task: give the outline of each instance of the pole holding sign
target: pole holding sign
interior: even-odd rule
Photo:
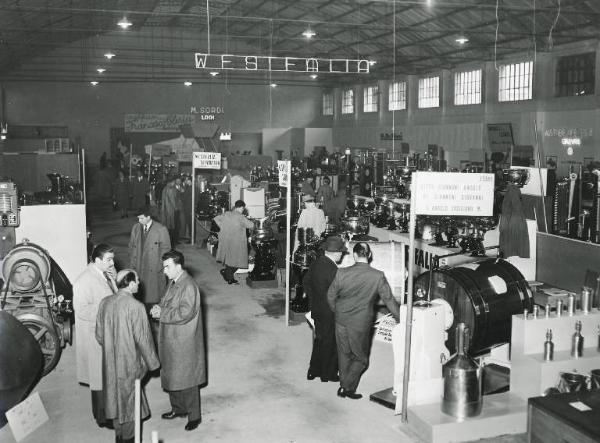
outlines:
[[[285,298],[286,296],[285,307],[286,325],[289,326],[289,311],[290,289],[289,285],[290,281],[290,257],[289,252],[291,248],[291,187],[290,183],[291,173],[291,161],[286,161],[278,160],[277,165],[279,176],[279,185],[286,188],[286,231],[287,229],[286,241],[285,264],[286,264],[285,273]]]

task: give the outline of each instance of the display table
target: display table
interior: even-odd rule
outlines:
[[[528,402],[528,441],[532,443],[591,443],[600,441],[600,391],[568,393],[541,397],[530,398]],[[572,406],[573,402],[580,402],[592,409],[590,410],[582,411]]]

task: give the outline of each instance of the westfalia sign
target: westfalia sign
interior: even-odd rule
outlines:
[[[352,59],[333,59],[311,58],[285,57],[255,56],[242,56],[227,54],[217,54],[195,53],[195,67],[198,69],[208,69],[252,71],[268,71],[287,72],[344,74],[350,73],[355,74],[369,74],[370,65],[368,60]]]

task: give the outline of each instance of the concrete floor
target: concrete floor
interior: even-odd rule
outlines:
[[[240,278],[241,286],[226,286],[218,272],[220,266],[205,250],[191,245],[183,245],[178,248],[184,253],[187,267],[204,291],[205,314],[208,339],[208,386],[202,389],[202,423],[196,431],[186,432],[183,428],[187,419],[161,420],[160,414],[170,409],[167,395],[161,390],[159,378],[151,379],[145,389],[153,415],[143,426],[144,442],[150,442],[150,431],[158,431],[160,439],[166,443],[189,442],[304,442],[317,443],[420,442],[419,438],[389,409],[368,400],[368,391],[361,400],[340,399],[336,396],[337,384],[305,380],[311,345],[312,333],[300,315],[292,316],[292,326],[285,325],[283,288],[265,289],[250,289]],[[113,431],[98,428],[92,419],[89,390],[77,384],[75,374],[75,349],[70,346],[64,350],[57,368],[42,380],[34,390],[39,393],[50,418],[48,422],[24,439],[22,443],[74,442],[97,443],[114,441]],[[121,219],[105,206],[91,206],[92,231],[95,242],[105,241],[115,246],[119,270],[127,262],[127,245],[130,229],[136,218]],[[524,443],[525,435],[516,435],[484,440],[480,442]],[[0,430],[0,442],[15,442],[8,425]]]

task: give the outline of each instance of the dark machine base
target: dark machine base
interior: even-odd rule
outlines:
[[[374,402],[378,403],[386,407],[391,409],[395,409],[396,403],[396,397],[393,393],[393,388],[391,387],[374,393],[369,396],[369,399]]]
[[[254,289],[267,288],[276,288],[278,287],[278,283],[277,279],[271,280],[262,280],[258,281],[252,280],[249,276],[246,278],[246,282],[249,287]]]

